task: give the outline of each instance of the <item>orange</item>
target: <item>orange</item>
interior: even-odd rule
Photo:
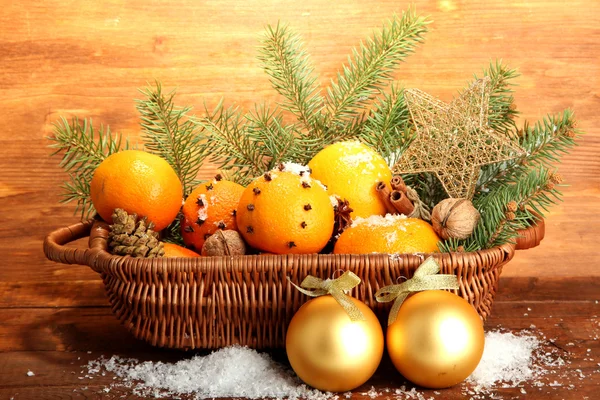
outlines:
[[[163,243],[164,253],[164,257],[199,257],[201,256],[197,253],[184,247],[171,243],[167,243]]]
[[[368,146],[357,141],[343,141],[328,146],[315,155],[308,165],[311,169],[311,174],[313,178],[317,179],[327,186],[329,192],[349,201],[349,205],[354,210],[351,214],[352,218],[361,217],[367,217],[371,215],[385,215],[387,210],[376,190],[377,182],[384,181],[388,186],[392,176],[391,170],[382,156]]]
[[[155,224],[155,230],[159,231],[167,227],[176,217],[181,207],[183,192],[182,185],[177,175],[171,166],[162,157],[138,150],[126,150],[111,155],[101,162],[95,171],[90,186],[90,193],[92,202],[99,215],[106,221],[111,221],[111,216],[115,208],[121,208],[130,214],[134,213],[141,217],[146,217]]]
[[[368,218],[357,218],[339,237],[334,248],[334,253],[353,254],[384,253],[394,254],[401,253],[429,253],[438,251],[439,238],[429,223],[417,218],[407,218],[401,215],[389,215],[383,216],[372,216]]]
[[[237,230],[235,214],[244,187],[231,181],[223,180],[218,175],[214,180],[201,184],[190,193],[183,206],[183,216],[181,226],[184,243],[189,247],[201,250],[205,240],[219,229],[226,230],[226,229]]]
[[[262,251],[276,254],[299,253],[316,253],[323,249],[329,240],[333,231],[334,219],[334,210],[326,189],[318,182],[310,178],[307,167],[301,173],[291,166],[296,164],[287,164],[284,170],[273,170],[254,180],[245,190],[241,197],[237,212],[237,223],[241,234],[249,245]]]

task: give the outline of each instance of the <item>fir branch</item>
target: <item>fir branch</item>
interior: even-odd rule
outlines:
[[[518,205],[517,210],[520,214],[524,214],[528,217],[524,222],[523,229],[529,226],[533,215],[530,211],[534,211],[539,217],[543,217],[549,210],[550,206],[556,204],[562,200],[562,194],[557,188],[562,182],[562,177],[555,172],[551,172],[543,166],[539,166],[536,170],[534,170],[523,180],[519,184],[515,185],[515,191],[518,197]],[[533,185],[534,190],[530,189]]]
[[[309,133],[317,130],[317,123],[321,116],[321,111],[324,102],[319,93],[319,84],[313,74],[313,67],[309,61],[309,57],[303,47],[299,35],[289,30],[288,26],[283,26],[278,23],[276,27],[267,26],[266,38],[262,41],[259,56],[264,70],[270,77],[270,81],[274,89],[286,99],[280,105],[283,109],[292,113]]]
[[[291,153],[295,144],[295,130],[294,126],[285,126],[283,123],[283,115],[277,110],[272,111],[268,106],[263,105],[245,115],[248,136],[255,144],[255,149],[260,152],[265,163],[265,169],[261,173],[273,168],[282,162],[297,159]]]
[[[561,156],[568,153],[576,144],[576,139],[583,133],[576,129],[576,123],[573,112],[567,109],[560,114],[552,116],[547,116],[532,127],[525,122],[524,128],[517,133],[518,143],[524,151],[524,156],[501,163],[490,165],[483,168],[477,186],[479,191],[492,191],[501,186],[518,182],[520,178],[527,174],[531,168],[541,165],[547,168],[551,168],[560,161]]]
[[[359,139],[372,147],[388,160],[389,165],[394,165],[399,157],[414,139],[414,134],[411,129],[410,116],[402,94],[402,89],[395,85],[392,85],[390,93],[384,93],[374,105],[363,126],[363,128],[358,137]]]
[[[429,209],[433,209],[435,205],[448,196],[440,181],[434,173],[415,173],[413,174],[402,174],[402,177],[406,184],[415,190],[419,196],[419,198]]]
[[[174,220],[168,227],[163,230],[163,236],[161,240],[168,243],[173,243],[185,247],[185,245],[181,231],[181,222],[183,215],[181,211],[180,211],[177,216]]]
[[[461,246],[467,251],[473,251],[493,247],[514,241],[518,234],[518,230],[528,227],[533,220],[532,210],[543,217],[551,205],[560,201],[561,195],[557,188],[561,178],[542,165],[538,165],[535,169],[530,170],[516,182],[498,187],[473,199],[474,206],[480,211],[482,218],[471,236],[463,241],[447,241],[440,247],[445,251],[455,251]]]
[[[526,124],[523,130],[519,132],[519,144],[526,152],[526,163],[530,165],[533,164],[539,164],[549,167],[553,164],[559,162],[562,155],[568,154],[572,148],[576,145],[576,139],[583,133],[576,129],[576,123],[573,112],[567,108],[561,115],[549,116],[545,117],[542,121],[536,123],[533,128]]]
[[[64,203],[76,202],[75,214],[80,213],[81,220],[85,220],[94,215],[96,211],[93,204],[92,204],[90,192],[90,184],[93,177],[93,170],[88,170],[75,174],[69,174],[70,181],[66,182],[61,186],[63,190],[62,198],[59,202]]]
[[[496,131],[508,134],[516,130],[515,119],[519,114],[515,107],[512,87],[516,85],[511,81],[520,76],[516,69],[512,69],[503,64],[501,60],[497,60],[495,63],[491,63],[489,67],[483,71],[483,76],[490,76],[490,85],[491,89],[489,101],[488,120],[489,126]],[[478,80],[477,75],[474,80]]]
[[[507,211],[513,213],[510,223],[497,234],[489,236],[484,245],[483,240],[488,232],[479,232],[480,236],[473,234],[481,248],[488,248],[514,241],[518,234],[517,230],[529,226],[525,219],[516,219],[517,213],[527,213],[527,209],[535,210],[542,218],[551,205],[560,201],[560,195],[553,181],[555,175],[550,173],[548,169],[543,166],[539,166],[520,179],[517,183],[500,189],[485,196],[480,197],[474,204],[481,211],[486,211],[486,217],[497,217],[494,212],[494,208],[498,203],[498,198],[508,201],[516,205]],[[495,229],[501,229],[497,225]]]
[[[514,214],[509,217],[507,214],[517,207],[514,200],[513,187],[507,186],[494,192],[490,192],[488,196],[474,200],[474,206],[481,212],[481,218],[472,235],[467,239],[463,241],[458,241],[453,244],[458,244],[463,247],[466,251],[473,251],[493,247],[510,242],[514,242],[519,227],[515,222]],[[506,209],[511,205],[511,209]]]
[[[141,116],[141,128],[146,149],[164,159],[171,165],[178,176],[183,186],[184,196],[188,195],[197,184],[196,178],[205,156],[201,148],[195,125],[186,117],[192,107],[177,107],[174,103],[175,91],[163,95],[160,83],[156,81],[156,86],[139,90],[146,98],[142,100],[136,100],[136,107]]]
[[[380,32],[375,34],[365,42],[361,44],[359,49],[354,49],[348,61],[348,65],[343,67],[343,72],[337,74],[337,82],[332,82],[326,101],[327,114],[325,126],[334,128],[339,125],[346,126],[360,113],[359,109],[364,107],[372,98],[374,94],[380,92],[383,88],[392,78],[392,73],[407,56],[414,52],[417,45],[424,41],[423,36],[427,31],[427,26],[430,22],[427,18],[419,16],[413,9],[409,9],[399,18],[395,16],[385,24]]]
[[[70,123],[62,116],[61,119],[53,124],[53,134],[47,138],[53,142],[49,147],[55,149],[52,155],[62,154],[60,165],[69,175],[70,181],[63,184],[63,203],[76,202],[75,213],[80,213],[82,220],[90,217],[95,211],[90,199],[90,184],[95,170],[106,157],[123,149],[129,149],[129,142],[123,139],[121,135],[111,133],[109,127],[105,128],[101,126],[99,130],[95,131],[91,120],[83,119],[82,123],[75,116]]]
[[[240,184],[246,184],[254,177],[259,175],[268,168],[268,160],[264,160],[264,155],[253,138],[248,135],[248,127],[245,119],[238,108],[232,107],[225,108],[222,100],[211,113],[205,105],[205,116],[194,119],[194,123],[202,128],[201,132],[203,139],[202,151],[209,156],[209,160],[214,163],[221,169],[230,173],[232,178]]]

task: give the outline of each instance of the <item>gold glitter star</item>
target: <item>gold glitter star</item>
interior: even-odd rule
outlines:
[[[513,159],[523,154],[523,150],[508,138],[495,132],[487,125],[490,93],[490,78],[486,77],[476,81],[449,104],[443,102],[418,89],[409,89],[404,92],[405,100],[418,135],[393,168],[394,173],[411,173],[430,172],[435,173],[450,197],[471,199],[474,193],[481,166]]]

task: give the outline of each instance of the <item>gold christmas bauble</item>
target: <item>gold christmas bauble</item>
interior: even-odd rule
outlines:
[[[408,380],[422,387],[434,389],[446,388],[462,382],[475,370],[482,356],[484,347],[484,334],[483,323],[474,308],[464,299],[454,294],[439,290],[428,290],[413,295],[407,298],[400,308],[397,318],[387,331],[387,347],[391,360],[400,373]]]
[[[307,384],[322,391],[339,392],[349,391],[365,383],[375,372],[381,360],[384,347],[384,338],[381,326],[377,318],[368,306],[353,298],[349,298],[360,310],[367,320],[353,321],[339,303],[330,294],[307,301],[295,314],[288,328],[286,339],[286,350],[289,361],[296,374]]]

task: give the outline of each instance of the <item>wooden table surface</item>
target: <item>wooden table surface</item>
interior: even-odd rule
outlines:
[[[324,84],[335,75],[351,48],[380,25],[383,20],[408,5],[392,1],[207,1],[166,1],[114,0],[103,2],[53,0],[41,2],[1,0],[0,21],[0,294],[0,399],[99,398],[137,398],[125,390],[102,391],[113,377],[81,381],[81,365],[99,356],[116,354],[152,360],[179,360],[190,354],[156,349],[133,339],[111,314],[100,277],[86,267],[56,264],[45,260],[40,244],[48,232],[76,221],[72,205],[59,204],[60,186],[65,179],[45,140],[58,116],[88,117],[136,140],[139,127],[133,99],[139,97],[137,89],[158,78],[166,88],[178,87],[178,103],[202,109],[202,104],[215,105],[221,97],[248,110],[256,101],[278,101],[256,59],[256,44],[267,23],[288,22],[303,36]],[[548,213],[546,239],[535,249],[519,252],[504,270],[488,331],[499,326],[515,332],[535,326],[536,334],[546,336],[546,350],[561,353],[567,363],[548,376],[545,386],[537,388],[530,381],[521,388],[497,389],[502,398],[561,399],[598,399],[600,386],[600,257],[596,240],[600,231],[600,4],[597,0],[551,1],[470,1],[442,0],[434,2],[416,1],[416,8],[434,19],[425,45],[402,66],[397,78],[408,87],[418,87],[447,100],[491,60],[500,58],[521,72],[515,98],[523,120],[533,121],[571,107],[586,134],[572,154],[564,158],[558,171],[565,176],[564,202]],[[362,399],[372,383],[378,391],[403,384],[401,378],[384,366],[370,383],[353,394]],[[428,398],[464,399],[464,386],[443,391],[442,395],[423,391]],[[201,176],[212,177],[215,168],[206,164]]]

